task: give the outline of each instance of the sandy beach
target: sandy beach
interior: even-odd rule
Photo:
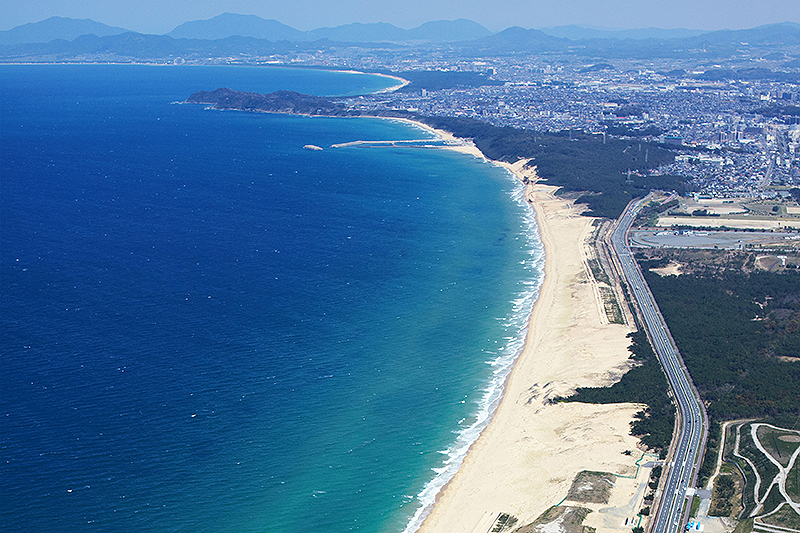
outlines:
[[[437,502],[419,530],[423,533],[487,533],[499,513],[508,513],[518,518],[518,526],[530,523],[548,508],[564,499],[576,474],[584,469],[634,476],[638,440],[629,435],[629,423],[642,406],[634,404],[596,405],[568,403],[549,404],[550,398],[567,395],[577,387],[607,385],[619,378],[628,368],[629,325],[611,324],[602,319],[586,264],[585,242],[592,229],[593,218],[579,216],[583,208],[555,195],[556,187],[533,183],[528,186],[527,197],[536,212],[538,226],[546,253],[545,278],[531,316],[525,346],[506,384],[505,395],[492,421],[470,450],[460,470],[437,498]],[[522,179],[535,180],[535,170],[523,169],[524,161],[514,165],[502,164]],[[466,144],[449,148],[483,157],[476,147]],[[616,490],[618,498],[625,499],[630,486]],[[450,134],[414,123],[447,139]]]

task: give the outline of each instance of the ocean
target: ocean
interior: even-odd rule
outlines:
[[[357,140],[419,139],[429,134],[397,120],[305,117],[210,110],[180,103],[195,91],[226,87],[263,93],[283,89],[321,95],[357,95],[386,89],[396,80],[364,74],[276,68],[108,65],[0,65],[0,415],[0,529],[5,531],[92,532],[413,532],[497,405],[504,381],[523,343],[526,322],[543,273],[543,251],[520,185],[507,171],[471,156],[441,149],[373,147],[328,148],[333,144]],[[308,143],[324,147],[322,151],[303,150]]]

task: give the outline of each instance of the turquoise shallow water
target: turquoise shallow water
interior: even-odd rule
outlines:
[[[505,171],[474,158],[442,150],[411,148],[348,148],[308,151],[303,144],[327,146],[351,140],[419,139],[421,130],[387,120],[314,118],[212,111],[175,103],[195,91],[225,87],[263,92],[285,88],[315,94],[356,94],[392,85],[385,79],[341,73],[277,69],[79,66],[1,66],[0,193],[0,342],[3,376],[0,392],[3,499],[0,527],[19,531],[387,531],[413,530],[486,421],[517,351],[540,275],[542,254],[520,187]]]

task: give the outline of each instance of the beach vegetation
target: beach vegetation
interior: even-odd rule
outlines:
[[[501,513],[497,518],[493,526],[490,531],[493,533],[500,533],[506,530],[512,529],[519,520],[515,517],[506,513]]]
[[[585,503],[608,503],[611,493],[611,489],[616,481],[616,475],[604,472],[580,471],[576,476],[568,492],[566,499],[570,501]]]
[[[603,283],[607,285],[611,285],[611,281],[608,275],[605,271],[600,264],[599,260],[594,258],[590,258],[587,260],[593,276],[596,281]]]
[[[613,289],[601,285],[599,288],[600,295],[602,299],[604,310],[610,324],[624,324],[625,322],[622,311]]]
[[[651,479],[657,481],[659,480],[661,476],[663,471],[663,467],[661,465],[657,465],[652,468],[651,473]]]
[[[514,530],[514,533],[539,533],[545,531],[557,530],[561,533],[594,533],[595,529],[588,526],[583,525],[583,521],[592,510],[581,507],[565,506],[558,505],[549,508],[533,522]]]
[[[641,330],[628,335],[632,342],[629,348],[630,358],[638,364],[625,373],[619,381],[608,387],[579,387],[571,397],[557,399],[561,401],[602,404],[632,402],[646,404],[645,409],[637,413],[631,424],[631,434],[639,437],[644,445],[652,449],[664,449],[668,447],[672,437],[674,425],[675,410],[668,395],[668,382],[645,333]]]

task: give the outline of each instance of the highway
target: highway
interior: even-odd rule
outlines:
[[[702,404],[659,310],[628,245],[627,234],[643,200],[631,202],[620,218],[612,235],[612,243],[631,294],[636,302],[646,329],[658,358],[666,374],[677,406],[678,416],[678,433],[672,437],[671,456],[658,506],[650,531],[654,533],[676,533],[684,530],[688,512],[683,512],[687,489],[693,486],[703,456],[707,427],[707,418]]]

